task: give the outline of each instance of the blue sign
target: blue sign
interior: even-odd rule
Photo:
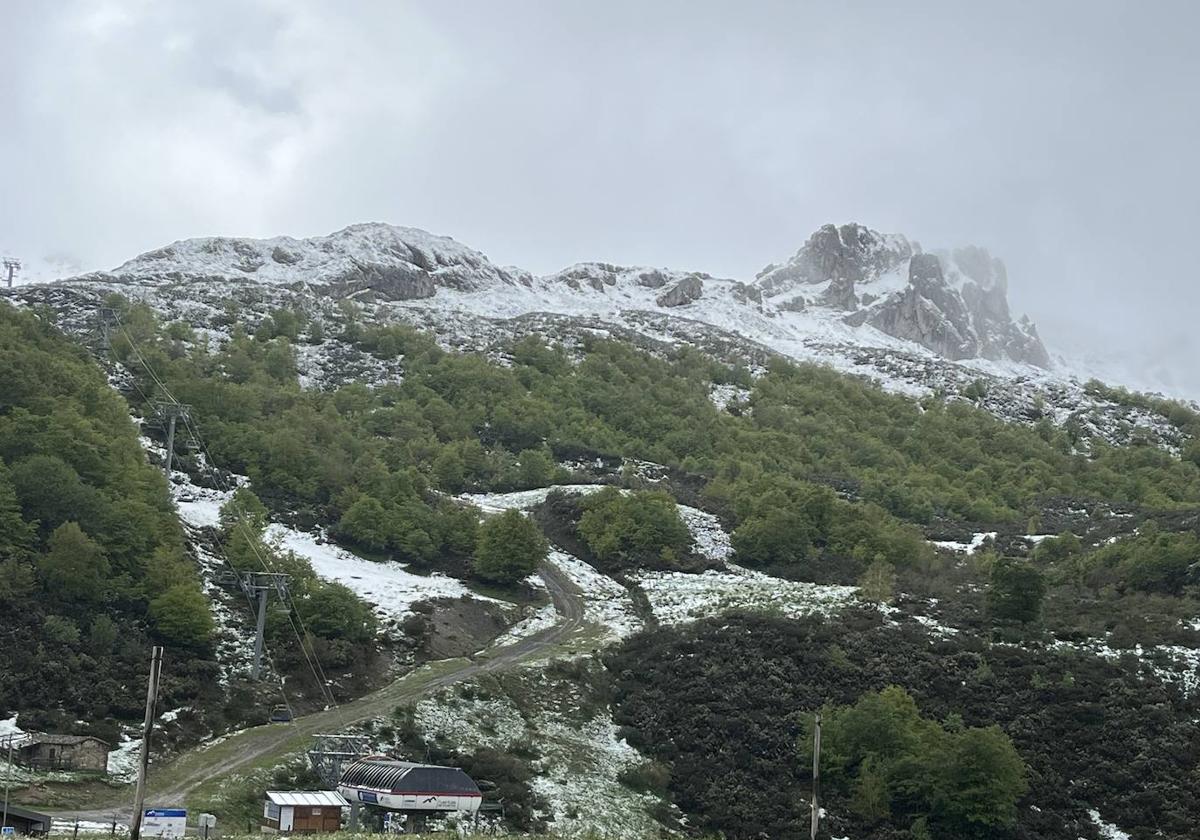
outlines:
[[[186,809],[147,809],[143,812],[145,817],[169,818],[186,818],[187,813]]]
[[[5,826],[0,829],[0,835],[7,836],[15,836],[15,827],[11,826]]]
[[[378,798],[374,792],[363,791],[359,790],[359,795],[360,801],[371,803],[378,803]]]

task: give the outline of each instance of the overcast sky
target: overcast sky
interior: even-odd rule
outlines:
[[[583,259],[661,265],[742,278],[792,254],[821,223],[855,221],[915,238],[928,249],[971,243],[987,247],[1008,263],[1012,304],[1035,318],[1050,349],[1111,355],[1186,392],[1200,395],[1200,284],[1196,268],[1200,220],[1198,4],[1191,2],[682,2],[338,2],[286,0],[180,2],[3,0],[0,4],[0,247],[34,264],[47,257],[106,268],[175,239],[201,235],[316,235],[360,221],[388,221],[450,235],[501,262],[545,273]]]

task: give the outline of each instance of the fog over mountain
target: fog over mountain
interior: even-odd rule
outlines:
[[[918,242],[927,252],[975,245],[1004,260],[1011,310],[1031,316],[1051,356],[1097,357],[1097,371],[1129,384],[1200,397],[1195,321],[1200,299],[1191,244],[1200,225],[1200,174],[1192,149],[1200,120],[1195,80],[1200,68],[1191,40],[1200,18],[1195,4],[1080,2],[1015,8],[1005,3],[836,4],[610,3],[439,4],[276,2],[151,3],[135,1],[47,3],[17,0],[0,8],[7,71],[0,91],[1,249],[24,260],[28,281],[116,266],[141,253],[193,236],[313,236],[369,220],[420,227],[481,249],[493,262],[547,275],[584,260],[694,270],[749,283],[767,263],[785,263],[822,224],[856,222]]]

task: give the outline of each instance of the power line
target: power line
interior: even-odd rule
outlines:
[[[111,353],[111,331],[114,326],[125,335],[126,340],[146,371],[169,396],[169,391],[153,371],[120,318],[119,311],[112,307],[102,307],[100,311],[103,348]],[[291,708],[282,677],[272,655],[268,654],[268,659],[278,679],[280,696],[290,713]],[[131,374],[130,383],[137,392],[145,405],[172,405],[161,401],[152,400],[141,387],[136,376]],[[190,448],[199,450],[203,443],[198,440],[197,433],[188,422],[190,415],[186,412],[182,415],[189,435]],[[301,641],[301,647],[315,680],[322,686],[322,696],[332,702],[332,696],[324,690],[324,684],[314,668]],[[215,545],[227,565],[233,567],[218,530]],[[173,441],[169,441],[168,464],[166,475],[169,490],[171,485],[170,458],[173,453]],[[224,486],[223,478],[220,472],[211,462],[211,458],[205,449],[205,455],[216,478]],[[249,610],[255,612],[254,598],[244,587],[238,586],[246,594]],[[260,653],[256,652],[253,678],[258,679]],[[256,627],[256,646],[261,651],[261,629]],[[300,639],[293,623],[292,628],[300,643]]]
[[[315,648],[312,644],[311,637],[303,620],[296,608],[294,598],[289,588],[281,593],[289,607],[288,619],[307,662],[325,697],[332,706],[337,704],[327,687],[327,678],[320,663],[319,658],[315,658]],[[213,460],[206,444],[193,425],[190,418],[185,418],[185,423],[190,433],[198,444],[205,459],[213,470],[216,480],[220,485],[223,492],[232,493],[225,481],[223,475]],[[237,525],[243,528],[249,545],[257,560],[266,572],[273,573],[272,563],[259,550],[257,535],[250,531],[248,523],[243,519],[239,519]],[[298,619],[303,632],[303,640],[295,624]],[[308,655],[311,649],[313,658]],[[309,643],[306,649],[305,640]]]
[[[302,652],[323,696],[330,705],[336,705],[336,701],[327,687],[328,680],[313,647],[311,637],[289,589],[283,589],[280,594],[284,597],[289,608],[288,619]],[[120,317],[119,313],[115,313],[117,324],[139,363],[169,401],[168,405],[186,409],[174,396],[146,359],[139,346]],[[202,437],[192,423],[190,414],[183,410],[180,414],[193,440],[198,445],[224,492],[231,492]],[[259,551],[257,534],[250,533],[248,523],[239,519],[237,525],[246,529],[247,542],[256,558],[267,574],[277,574],[266,557]],[[135,382],[135,386],[145,400],[145,394]],[[171,456],[168,452],[168,464]],[[300,629],[295,625],[299,621]],[[225,559],[229,562],[227,552]]]

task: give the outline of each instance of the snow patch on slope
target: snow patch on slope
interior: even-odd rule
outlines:
[[[626,588],[578,558],[559,550],[551,550],[548,560],[563,571],[582,592],[585,600],[584,614],[586,619],[606,629],[608,641],[621,639],[640,631],[643,621],[637,616],[630,594]]]
[[[409,572],[404,564],[394,561],[373,561],[364,559],[322,537],[273,523],[266,532],[269,540],[307,560],[320,577],[343,584],[374,608],[378,616],[386,621],[397,622],[413,612],[412,605],[420,601],[436,598],[456,598],[467,596],[484,600],[493,600],[473,593],[459,580],[437,573],[426,576]]]
[[[830,615],[854,600],[858,588],[851,586],[826,585],[784,580],[728,563],[728,571],[709,570],[699,574],[676,572],[641,572],[634,577],[648,596],[655,616],[661,624],[668,625],[686,623],[736,610],[750,610],[773,613],[791,618],[815,614]]]

